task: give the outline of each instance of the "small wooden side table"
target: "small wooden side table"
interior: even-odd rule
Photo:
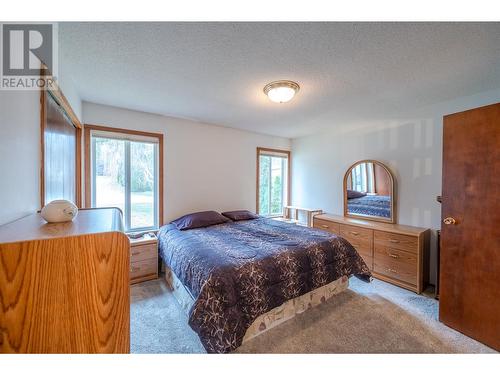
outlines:
[[[283,221],[293,222],[297,224],[309,227],[313,227],[313,217],[324,212],[320,209],[313,209],[305,208],[294,206],[284,206],[284,210]],[[305,221],[300,221],[300,215],[301,211],[305,217]]]
[[[135,239],[130,238],[130,280],[131,284],[137,283],[158,278],[158,240],[156,235],[150,233],[142,236],[142,237]]]

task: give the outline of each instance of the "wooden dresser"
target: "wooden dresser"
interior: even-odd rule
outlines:
[[[364,260],[372,272],[373,276],[380,279],[419,293],[421,293],[428,280],[428,262],[430,230],[416,227],[349,218],[327,214],[321,214],[314,217],[314,227],[325,230],[343,237],[353,245]]]
[[[153,234],[141,237],[136,239],[130,239],[130,280],[131,284],[137,283],[158,278],[158,242],[157,237]]]
[[[100,209],[81,209],[73,222],[48,224],[37,213],[0,227],[0,353],[128,353],[130,349],[129,247],[129,240],[123,232],[122,212],[115,208]]]

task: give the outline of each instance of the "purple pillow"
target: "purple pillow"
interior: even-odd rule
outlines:
[[[366,196],[366,193],[360,192],[359,191],[347,190],[347,199],[360,198]]]
[[[250,220],[259,218],[259,216],[247,210],[237,210],[235,211],[231,211],[223,212],[222,215],[234,221]]]
[[[173,224],[180,230],[185,230],[204,227],[224,223],[230,221],[228,219],[217,212],[213,211],[204,211],[202,212],[198,212],[185,215],[171,222]]]

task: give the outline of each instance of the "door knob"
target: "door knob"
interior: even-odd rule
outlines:
[[[456,220],[452,217],[448,217],[443,220],[443,222],[444,224],[449,225],[454,225],[456,224]]]

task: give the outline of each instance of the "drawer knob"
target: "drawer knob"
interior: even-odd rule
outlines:
[[[359,232],[352,231],[350,232],[351,234],[357,236],[355,235],[359,235]]]
[[[456,220],[452,217],[448,217],[443,220],[443,222],[444,224],[449,225],[454,225],[456,224]]]
[[[328,225],[322,224],[321,227],[326,228],[328,228]]]
[[[132,256],[138,255],[141,253],[137,251],[136,252],[132,252]]]
[[[140,267],[130,267],[130,271],[132,272],[140,270]]]
[[[400,257],[396,254],[388,253],[389,256],[396,259]]]
[[[398,243],[401,241],[394,239],[389,239],[390,242],[394,243]]]
[[[397,271],[393,269],[390,268],[386,269],[390,272],[395,273],[397,273]]]

